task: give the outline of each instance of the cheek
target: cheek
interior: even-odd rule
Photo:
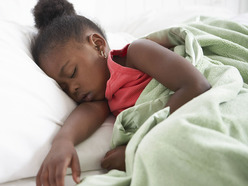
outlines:
[[[85,62],[83,66],[82,64],[80,67],[79,75],[81,80],[86,83],[86,82],[90,84],[94,83],[94,79],[95,81],[96,79],[99,75],[99,69],[96,64],[95,66],[92,62],[92,64],[85,64]]]
[[[92,87],[94,84],[94,72],[91,72],[93,71],[87,68],[83,68],[83,69],[79,71],[78,76],[77,78],[79,83],[82,87],[83,89],[87,89],[92,88]]]
[[[56,80],[56,75],[58,72],[57,73],[58,66],[55,66],[51,64],[53,63],[48,64],[50,63],[44,63],[40,65],[40,67],[47,75],[55,80]]]
[[[85,71],[84,75],[81,75],[79,80],[81,83],[81,85],[84,90],[93,91],[96,95],[98,97],[102,99],[105,97],[103,97],[105,94],[105,82],[103,77],[101,73],[95,69],[93,70],[91,70]]]

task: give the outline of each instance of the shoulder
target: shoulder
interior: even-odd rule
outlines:
[[[153,46],[153,45],[157,43],[154,43],[154,42],[147,39],[138,39],[136,40],[131,43],[130,44],[128,48],[127,55],[131,55],[135,53],[138,54],[135,52],[142,52],[143,50]]]
[[[159,63],[159,65],[162,60],[164,61],[167,58],[174,54],[168,49],[153,41],[146,39],[138,39],[131,43],[128,49],[127,54],[127,62],[131,67],[139,69],[140,67],[147,66],[145,65],[151,66],[151,64]]]
[[[169,49],[153,41],[146,39],[138,39],[131,43],[128,49],[127,53],[127,57],[130,58],[141,58],[150,59],[157,56],[158,55],[160,56],[161,54],[166,55],[170,55],[171,53]]]
[[[135,68],[136,64],[140,62],[142,62],[142,63],[152,58],[154,54],[154,52],[153,52],[156,47],[154,49],[154,45],[158,45],[158,44],[146,39],[140,39],[136,40],[131,43],[130,44],[128,48],[126,58],[127,56],[127,66],[129,66]]]

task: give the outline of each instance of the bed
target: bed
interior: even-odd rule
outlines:
[[[19,185],[31,186],[35,186],[35,176],[42,162],[49,150],[51,142],[54,136],[63,124],[65,119],[75,107],[76,105],[60,88],[55,81],[45,75],[33,61],[30,51],[30,45],[32,38],[37,32],[33,25],[33,18],[30,10],[36,5],[36,0],[9,0],[4,2],[0,1],[0,37],[1,56],[0,65],[0,82],[1,86],[0,95],[0,108],[1,112],[0,133],[0,184],[4,186],[21,186]],[[79,14],[85,15],[99,23],[105,29],[109,43],[111,48],[122,48],[125,44],[130,42],[137,38],[142,37],[153,32],[194,20],[198,20],[200,15],[207,16],[217,17],[248,25],[248,4],[246,0],[206,0],[202,1],[188,0],[167,1],[160,0],[152,1],[139,0],[135,1],[129,0],[122,1],[106,0],[101,1],[91,0],[71,0]],[[113,125],[116,120],[111,114],[99,129],[88,139],[84,142],[78,145],[77,149],[80,160],[81,170],[81,178],[91,175],[101,175],[107,172],[100,167],[100,160],[111,147],[111,142],[113,131]],[[70,176],[70,169],[66,177],[65,186],[75,185]]]

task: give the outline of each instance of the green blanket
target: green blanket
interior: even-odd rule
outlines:
[[[248,65],[248,27],[233,22],[201,17],[199,21],[176,27],[170,28],[148,35],[148,38],[158,41],[168,40],[175,45],[174,51],[187,59],[201,71],[213,87],[210,90],[192,100],[170,115],[169,108],[163,108],[172,92],[154,80],[150,82],[139,98],[135,106],[124,111],[117,117],[113,133],[112,146],[114,147],[128,142],[126,153],[126,172],[113,170],[106,174],[86,177],[79,186],[87,186],[159,186],[207,186],[211,185],[222,186],[248,186],[248,180]]]

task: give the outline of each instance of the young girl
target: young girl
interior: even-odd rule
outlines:
[[[34,12],[36,27],[40,30],[32,46],[32,53],[35,61],[46,74],[55,80],[68,95],[79,104],[77,107],[69,116],[53,141],[51,149],[44,161],[37,175],[37,185],[64,185],[64,178],[67,167],[71,167],[73,178],[77,183],[79,182],[80,170],[79,161],[74,146],[89,137],[103,122],[109,114],[109,109],[116,116],[125,109],[134,105],[137,99],[150,80],[154,78],[174,92],[168,101],[166,106],[170,106],[170,113],[172,113],[177,109],[187,102],[209,89],[210,85],[201,73],[190,63],[182,57],[174,53],[165,47],[173,47],[168,43],[163,43],[164,47],[148,39],[139,39],[126,46],[121,50],[114,50],[110,51],[106,38],[102,30],[94,23],[88,19],[82,16],[76,15],[73,6],[65,0],[40,0],[34,8]],[[121,146],[108,152],[102,162],[102,167],[109,170],[114,169],[125,170],[125,146]]]

